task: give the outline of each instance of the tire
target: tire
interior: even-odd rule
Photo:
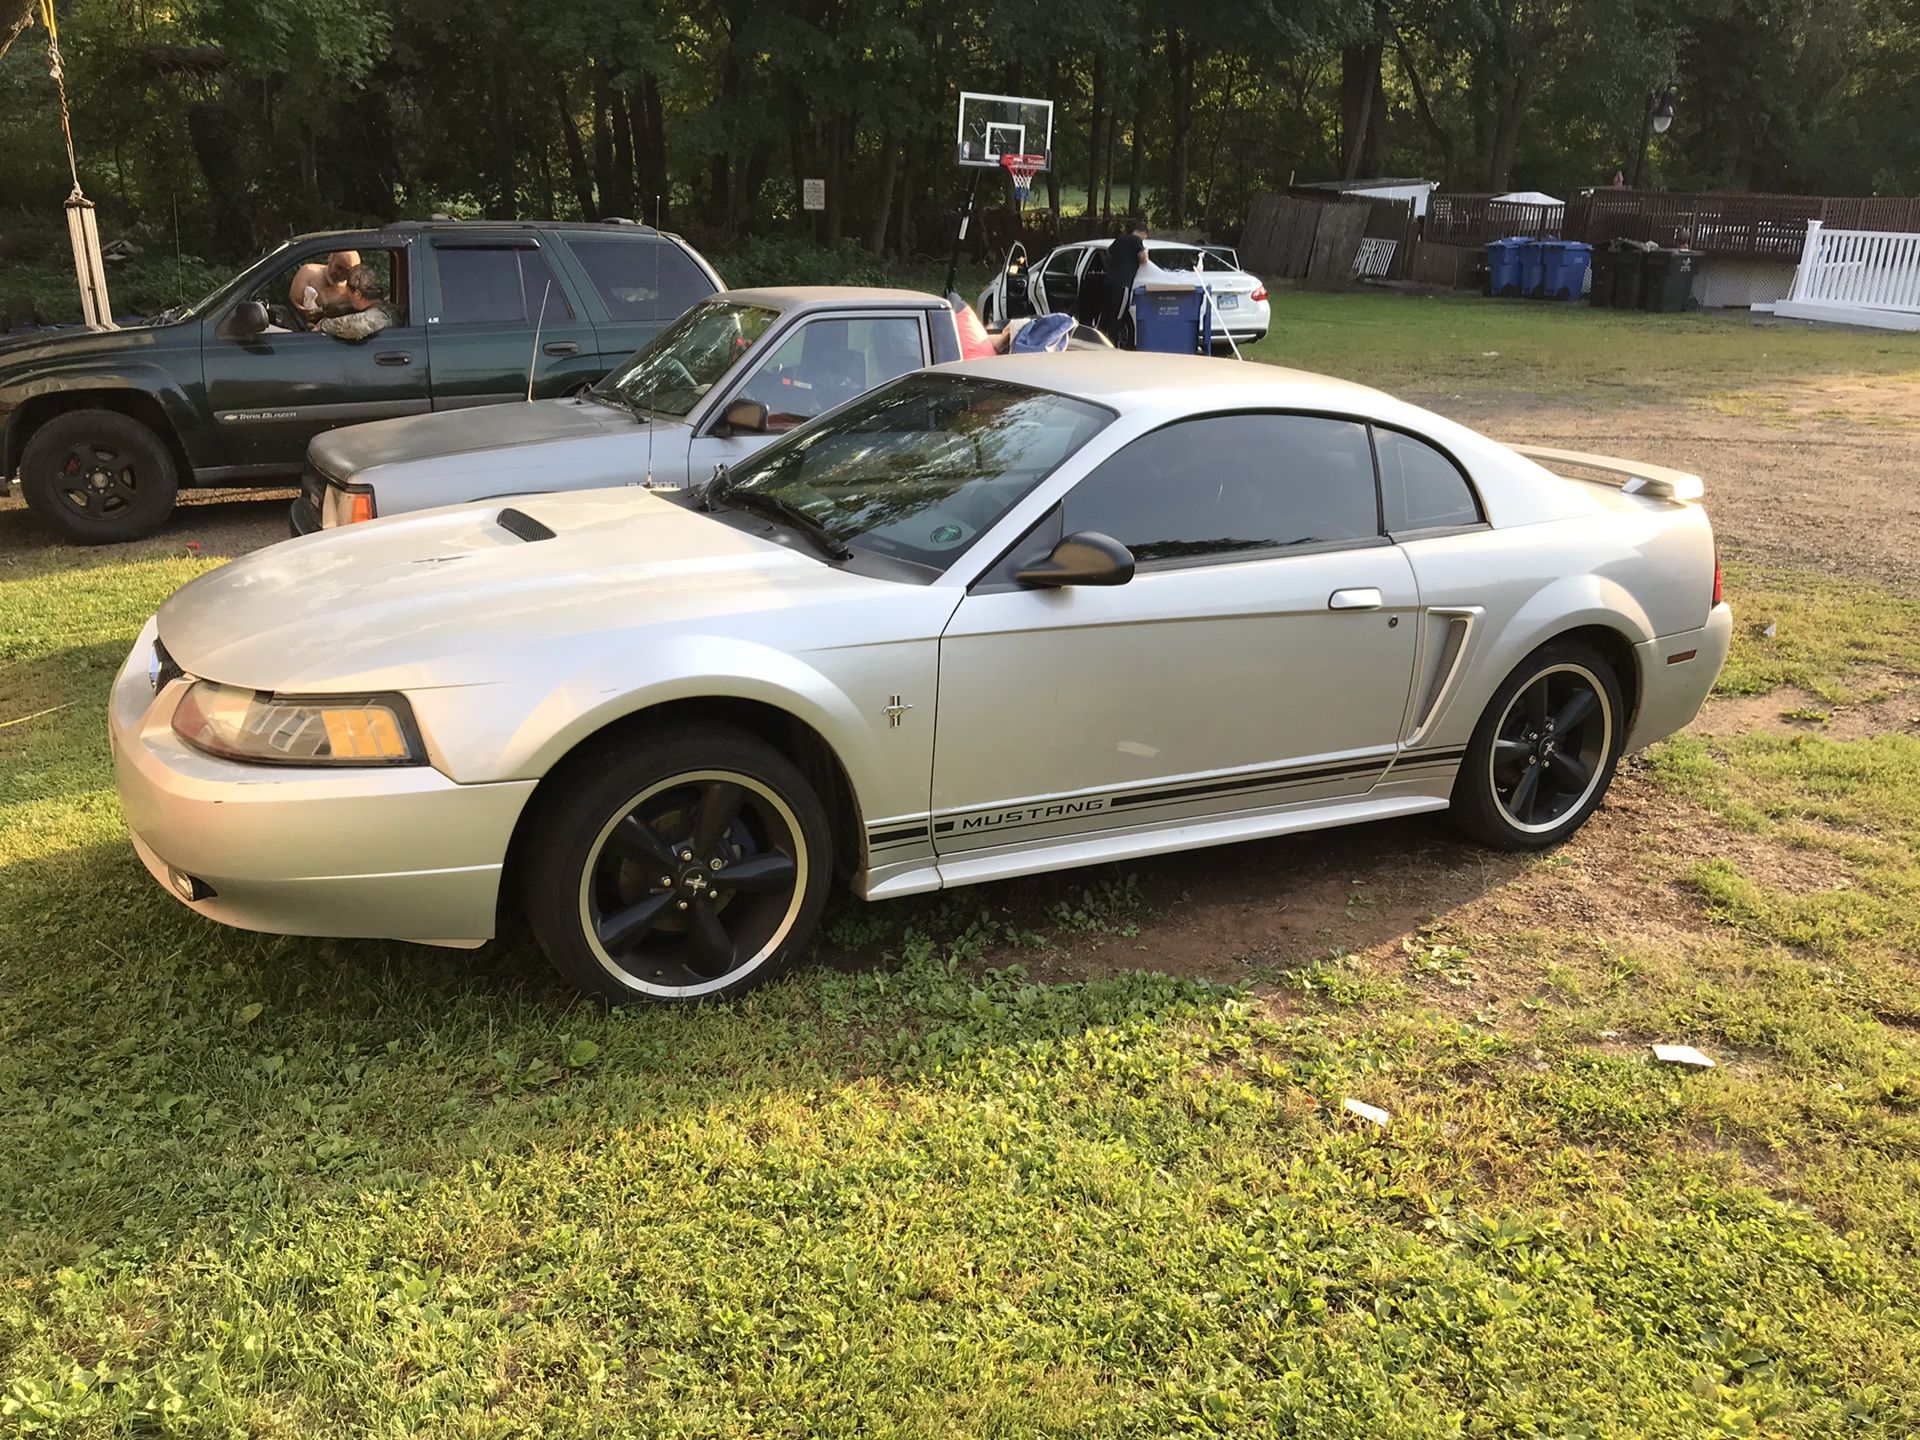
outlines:
[[[21,460],[22,489],[28,508],[72,542],[85,545],[119,543],[142,537],[158,528],[172,512],[178,487],[177,466],[165,442],[150,427],[118,411],[83,408],[58,415],[33,432]]]
[[[1469,743],[1452,791],[1450,817],[1459,830],[1489,846],[1508,850],[1545,849],[1566,839],[1597,809],[1610,785],[1624,740],[1626,716],[1620,682],[1606,659],[1591,646],[1575,641],[1553,641],[1532,653],[1495,692]]]
[[[728,726],[622,736],[571,757],[544,788],[523,847],[519,892],[523,913],[550,962],[583,994],[615,1004],[643,1001],[671,1003],[733,998],[778,976],[806,951],[818,927],[831,878],[832,846],[826,809],[796,765],[764,742]],[[728,883],[752,873],[752,887]]]

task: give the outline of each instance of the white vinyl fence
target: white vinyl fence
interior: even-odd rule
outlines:
[[[1790,295],[1772,308],[1777,316],[1920,332],[1920,233],[1825,229],[1820,221],[1809,221],[1802,254]]]

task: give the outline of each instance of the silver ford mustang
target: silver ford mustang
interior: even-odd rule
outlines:
[[[180,590],[145,628],[114,686],[110,718],[120,794],[137,851],[161,883],[206,917],[257,930],[478,945],[517,907],[554,963],[585,992],[612,1000],[730,996],[775,976],[809,945],[836,871],[868,899],[1417,812],[1447,810],[1462,830],[1496,847],[1542,848],[1568,837],[1600,803],[1620,755],[1670,734],[1694,717],[1726,657],[1731,626],[1697,477],[1603,457],[1515,450],[1363,386],[1248,363],[1116,353],[1037,356],[952,365],[907,375],[792,433],[696,491],[602,490],[433,510],[290,541],[230,563]]]

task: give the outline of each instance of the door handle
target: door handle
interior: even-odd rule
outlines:
[[[378,352],[375,357],[377,365],[386,366],[403,366],[411,363],[412,357],[410,353],[404,352]]]
[[[549,342],[542,347],[545,354],[553,357],[571,356],[577,354],[579,350],[578,344],[574,342]]]
[[[1357,587],[1337,590],[1330,595],[1327,603],[1330,610],[1366,610],[1382,608],[1383,600],[1381,592],[1377,587]]]

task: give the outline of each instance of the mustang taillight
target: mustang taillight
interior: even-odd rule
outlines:
[[[1268,292],[1264,286],[1260,286],[1255,288],[1251,293],[1250,299],[1255,302],[1261,302],[1267,300],[1268,296]]]
[[[1720,559],[1716,545],[1714,555],[1712,594],[1711,604],[1716,607],[1723,602],[1723,577]]]

